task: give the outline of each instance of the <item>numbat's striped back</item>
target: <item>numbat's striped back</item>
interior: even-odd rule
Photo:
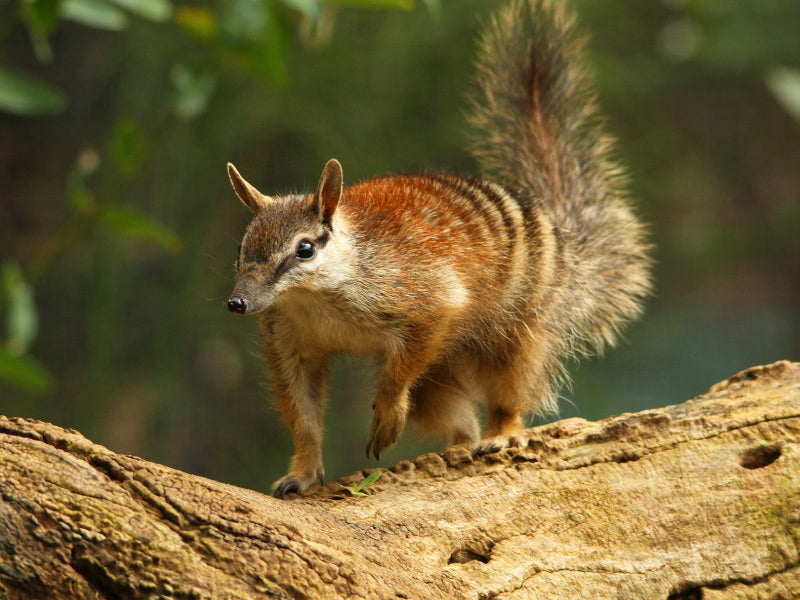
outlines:
[[[472,178],[465,178],[444,174],[426,174],[389,177],[362,183],[345,189],[340,207],[350,226],[360,235],[359,242],[381,250],[377,260],[385,258],[385,251],[410,251],[419,262],[416,267],[433,266],[443,261],[455,270],[474,294],[485,295],[488,286],[504,295],[523,281],[529,259],[528,254],[537,249],[529,243],[540,235],[540,219],[527,214],[517,198],[500,185]],[[404,259],[402,253],[395,258]]]

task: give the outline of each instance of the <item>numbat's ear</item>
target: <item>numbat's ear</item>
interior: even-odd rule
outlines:
[[[265,208],[272,202],[272,198],[266,196],[260,192],[243,178],[232,163],[228,163],[227,168],[228,174],[234,190],[237,195],[248,208],[251,212],[256,213]]]
[[[341,164],[335,159],[330,159],[326,164],[324,168],[317,187],[314,198],[314,202],[317,208],[320,218],[324,225],[332,229],[332,219],[341,197],[343,186],[343,173]]]

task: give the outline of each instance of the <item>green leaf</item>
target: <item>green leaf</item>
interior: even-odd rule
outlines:
[[[301,13],[310,18],[314,19],[318,18],[321,12],[321,4],[320,0],[282,0],[284,5]]]
[[[18,264],[9,262],[3,264],[0,270],[0,276],[7,307],[7,338],[6,347],[8,352],[18,356],[26,353],[38,333],[38,318],[31,287],[25,279]]]
[[[215,76],[201,71],[193,70],[184,65],[174,65],[171,74],[171,79],[175,90],[174,103],[174,108],[177,115],[181,120],[190,121],[205,111],[216,87],[217,80]]]
[[[179,6],[175,8],[174,17],[175,21],[187,31],[199,38],[205,40],[211,40],[217,37],[219,32],[219,27],[216,15],[210,9],[202,7],[184,6]]]
[[[275,84],[281,85],[285,83],[288,77],[286,60],[291,36],[287,24],[273,5],[254,0],[235,0],[225,4],[225,10],[222,16],[222,25],[225,38],[230,46],[236,61],[257,77]]]
[[[800,70],[787,67],[776,67],[767,72],[765,78],[767,86],[787,113],[796,121],[800,124]]]
[[[68,182],[68,202],[73,211],[78,215],[85,216],[95,215],[97,208],[97,204],[91,191],[81,182]]]
[[[52,61],[53,54],[48,38],[56,28],[60,20],[60,10],[61,0],[29,0],[21,3],[20,17],[27,27],[36,58],[43,63],[48,63]]]
[[[22,115],[36,115],[57,113],[65,109],[66,103],[64,95],[56,89],[28,75],[8,70],[0,66],[0,110]]]
[[[288,78],[286,63],[286,50],[285,37],[279,33],[275,35],[270,35],[266,38],[264,43],[244,45],[239,53],[248,71],[259,78],[277,85],[285,85]]]
[[[105,0],[63,0],[61,7],[61,17],[91,27],[113,31],[120,31],[126,28],[129,22],[128,16],[122,11]]]
[[[441,14],[441,10],[442,8],[441,4],[441,0],[422,0],[429,12],[433,15],[437,16]]]
[[[233,39],[258,41],[264,37],[268,18],[268,6],[263,2],[256,0],[232,0],[222,5],[221,19],[224,32]]]
[[[355,496],[362,497],[368,496],[362,491],[374,483],[379,479],[381,475],[381,471],[375,471],[368,476],[358,484],[353,484],[352,488],[349,488],[350,493]]]
[[[109,150],[112,158],[120,170],[127,175],[134,175],[140,168],[147,153],[147,141],[139,126],[132,120],[128,118],[121,118],[116,123],[109,139]]]
[[[21,3],[22,10],[21,15],[23,20],[34,37],[46,37],[51,34],[58,24],[60,16],[60,10],[61,0],[31,0]]]
[[[169,19],[172,14],[172,3],[168,0],[113,0],[116,4],[145,19],[156,22],[163,22]]]
[[[75,164],[67,176],[67,199],[70,206],[79,216],[95,216],[98,211],[98,205],[93,194],[86,184],[85,179],[99,167],[100,157],[94,149],[88,148],[81,152]]]
[[[109,206],[104,209],[101,219],[104,225],[114,231],[130,237],[142,239],[156,243],[169,253],[175,254],[181,251],[182,245],[180,238],[168,228],[154,219],[131,207]]]
[[[415,0],[327,0],[328,3],[332,5],[346,6],[369,9],[393,9],[412,10],[415,6]]]
[[[0,380],[31,393],[46,393],[53,388],[53,378],[50,372],[34,358],[26,355],[20,356],[15,355],[0,346]]]
[[[358,485],[358,489],[362,490],[376,482],[380,478],[382,474],[380,471],[375,471],[368,476]]]

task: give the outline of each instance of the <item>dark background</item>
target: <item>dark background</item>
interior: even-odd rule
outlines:
[[[182,5],[150,0],[135,14],[108,3],[125,21],[112,27],[71,20],[63,2],[0,2],[0,68],[26,74],[50,87],[25,91],[21,106],[0,112],[0,254],[4,264],[0,311],[0,414],[38,418],[75,428],[106,447],[261,491],[285,471],[292,443],[269,401],[254,319],[233,316],[225,310],[238,242],[249,214],[233,195],[224,168],[228,160],[266,193],[311,190],[327,158],[338,157],[349,182],[392,171],[428,169],[474,172],[464,117],[476,33],[496,3],[484,0],[428,1],[406,10],[374,10],[373,4],[412,4],[402,0],[320,3],[314,0],[233,0]],[[684,401],[744,367],[800,357],[800,124],[800,3],[783,0],[664,0],[660,2],[583,0],[575,2],[583,27],[591,34],[590,61],[609,128],[619,137],[618,155],[629,167],[632,191],[656,245],[656,291],[642,320],[627,330],[620,348],[571,368],[575,384],[565,392],[561,415],[591,419]],[[335,360],[324,456],[329,478],[375,464],[363,456],[370,421],[374,370],[367,361],[345,357]],[[409,429],[400,445],[387,453],[384,465],[441,446]]]

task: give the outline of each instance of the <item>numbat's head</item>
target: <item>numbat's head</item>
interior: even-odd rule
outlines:
[[[334,217],[342,192],[342,168],[338,160],[332,159],[325,166],[314,194],[292,195],[275,198],[264,195],[242,177],[232,164],[226,165],[235,193],[254,215],[244,234],[236,265],[237,276],[235,286],[227,305],[230,311],[239,314],[257,313],[267,308],[291,290],[313,290],[322,286],[326,278],[325,261],[334,228]]]

